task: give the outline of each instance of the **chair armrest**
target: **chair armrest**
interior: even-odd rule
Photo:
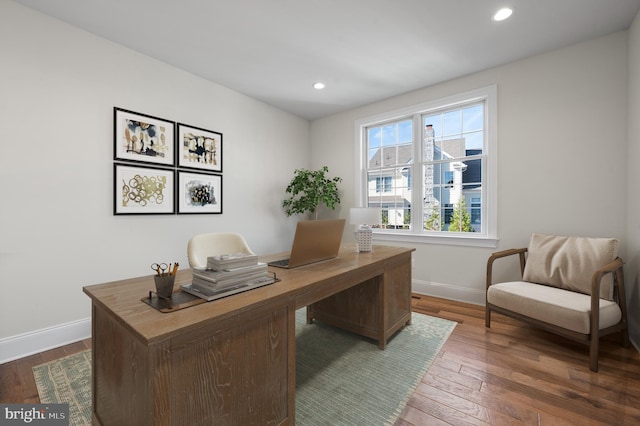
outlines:
[[[525,255],[528,249],[526,248],[519,248],[517,249],[509,249],[493,253],[489,258],[487,262],[486,289],[488,289],[492,283],[492,270],[494,261],[498,259],[518,254],[520,262],[521,276],[524,272],[526,262]]]
[[[616,259],[595,271],[592,277],[591,292],[592,296],[595,295],[599,298],[601,281],[604,276],[609,273],[615,273],[614,282],[615,283],[619,282],[620,278],[619,274],[622,270],[624,263],[621,258],[617,257]]]
[[[591,335],[591,339],[598,339],[599,333],[599,319],[600,291],[601,281],[604,276],[609,273],[615,274],[614,279],[614,286],[617,286],[618,301],[617,302],[620,306],[622,313],[622,322],[627,323],[626,303],[625,296],[623,267],[624,263],[621,258],[617,257],[616,259],[595,271],[592,276],[591,295],[591,322],[590,327]]]

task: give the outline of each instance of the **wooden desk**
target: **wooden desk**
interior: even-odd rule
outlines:
[[[92,299],[93,399],[93,425],[268,425],[295,425],[295,310],[308,306],[308,319],[318,319],[374,339],[384,349],[390,336],[410,321],[411,267],[411,249],[375,245],[373,253],[355,253],[355,245],[344,245],[338,258],[289,270],[274,268],[281,281],[264,287],[170,313],[161,313],[140,301],[153,287],[153,278],[149,276],[84,287],[84,292]],[[191,280],[191,271],[182,269],[176,277],[176,287]],[[260,260],[273,260],[274,255]]]

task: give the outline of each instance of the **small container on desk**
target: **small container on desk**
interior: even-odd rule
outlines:
[[[173,291],[175,279],[175,274],[163,274],[154,276],[156,291],[158,297],[164,299],[171,299]]]

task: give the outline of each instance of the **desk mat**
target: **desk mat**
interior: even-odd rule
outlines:
[[[156,292],[150,291],[147,297],[143,297],[141,301],[163,313],[173,312],[207,302],[230,296],[234,294],[251,290],[280,281],[273,272],[273,281],[262,283],[252,286],[245,286],[234,287],[225,291],[221,291],[214,296],[209,297],[203,296],[197,296],[184,290],[185,286],[189,290],[190,284],[181,286],[181,288],[173,292],[171,299],[166,299],[158,297]]]
[[[159,298],[155,292],[150,291],[148,296],[141,299],[141,301],[163,313],[167,313],[172,312],[207,302],[208,301],[180,290],[173,293],[171,299],[167,299]]]

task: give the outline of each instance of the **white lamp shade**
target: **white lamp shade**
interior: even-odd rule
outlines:
[[[377,208],[350,208],[350,223],[356,225],[378,225],[380,222],[380,210]]]

